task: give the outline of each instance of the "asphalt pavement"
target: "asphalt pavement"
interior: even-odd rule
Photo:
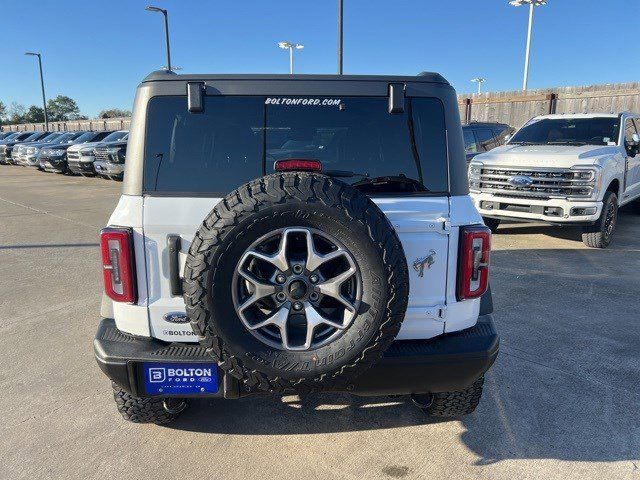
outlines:
[[[494,236],[492,279],[496,322],[501,338],[501,354],[487,377],[483,399],[476,413],[458,421],[430,421],[406,399],[366,398],[330,394],[283,397],[259,396],[235,401],[195,400],[181,418],[171,426],[137,425],[123,421],[115,409],[109,382],[100,372],[93,358],[92,341],[99,319],[101,284],[98,235],[116,204],[122,184],[100,179],[47,174],[21,167],[0,165],[0,395],[3,419],[0,423],[0,479],[187,479],[342,479],[401,478],[405,479],[516,478],[640,479],[640,214],[627,209],[621,213],[614,243],[608,250],[590,250],[581,243],[578,229],[530,224],[506,224]]]

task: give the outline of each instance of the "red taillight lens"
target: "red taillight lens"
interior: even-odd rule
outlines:
[[[489,229],[485,227],[472,226],[474,227],[462,227],[460,230],[460,246],[457,291],[457,296],[458,300],[477,298],[483,295],[487,289],[489,276],[489,261],[490,253],[491,233]]]
[[[274,165],[274,169],[277,171],[309,171],[320,172],[322,169],[322,165],[320,161],[311,159],[284,159],[282,160],[277,160]]]
[[[135,303],[137,299],[136,289],[132,231],[129,229],[111,228],[104,228],[100,234],[104,285],[106,294],[116,302]]]

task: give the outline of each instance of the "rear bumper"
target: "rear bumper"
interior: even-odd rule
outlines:
[[[367,396],[455,391],[468,387],[492,366],[498,354],[499,340],[491,315],[482,315],[474,327],[458,332],[447,334],[428,340],[394,342],[377,364],[353,381],[343,390],[354,394]],[[198,363],[213,362],[203,347],[192,344],[169,343],[145,337],[136,337],[117,330],[113,319],[102,319],[94,341],[94,351],[97,362],[105,375],[125,390],[136,396],[147,396],[142,368],[143,362],[181,362]],[[206,395],[228,398],[237,398],[261,392],[247,390],[233,377],[219,370],[219,393]]]

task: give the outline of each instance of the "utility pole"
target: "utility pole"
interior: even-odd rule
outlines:
[[[45,131],[48,131],[49,127],[48,120],[48,114],[46,102],[45,90],[43,76],[43,72],[41,58],[41,54],[34,52],[26,52],[25,55],[30,56],[36,56],[38,60],[39,69],[42,95],[44,116],[45,124]]]
[[[158,12],[162,13],[164,17],[165,33],[166,44],[167,64],[167,70],[172,71],[170,51],[169,29],[168,22],[168,10],[153,6],[147,6],[145,9],[148,11]]]

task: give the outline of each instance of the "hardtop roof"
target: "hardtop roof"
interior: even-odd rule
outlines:
[[[422,72],[414,76],[382,75],[355,75],[301,74],[178,74],[165,70],[159,70],[151,73],[141,81],[144,83],[164,81],[179,82],[213,81],[218,80],[262,80],[266,81],[273,80],[302,81],[345,81],[400,82],[412,82],[435,83],[449,85],[449,82],[440,74],[433,72]]]

